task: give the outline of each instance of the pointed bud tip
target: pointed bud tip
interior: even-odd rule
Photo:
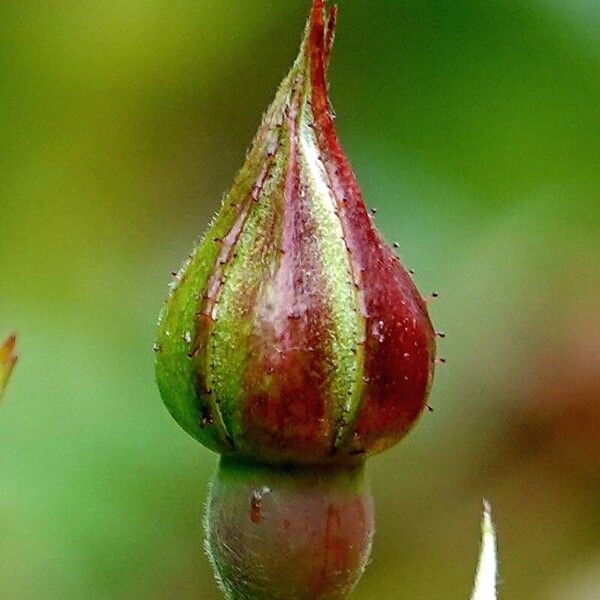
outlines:
[[[18,358],[14,353],[16,345],[16,335],[10,335],[0,346],[0,396],[1,396],[7,383],[9,378]]]
[[[5,363],[13,362],[17,360],[17,357],[14,352],[16,345],[17,338],[15,334],[13,334],[8,337],[5,340],[0,346],[0,364]]]

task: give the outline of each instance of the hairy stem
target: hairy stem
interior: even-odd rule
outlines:
[[[231,600],[333,600],[346,598],[361,577],[369,558],[374,530],[373,503],[363,465],[342,468],[304,467],[277,467],[240,462],[229,458],[221,458],[209,495],[206,518],[206,549],[213,565],[217,579],[226,597]]]

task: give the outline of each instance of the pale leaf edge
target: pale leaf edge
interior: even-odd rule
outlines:
[[[490,504],[484,500],[482,522],[481,526],[482,530],[482,540],[478,566],[471,600],[497,600],[497,589],[498,569],[496,532],[492,517],[492,512]]]

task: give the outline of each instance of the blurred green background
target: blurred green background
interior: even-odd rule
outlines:
[[[600,598],[600,240],[600,5],[593,0],[340,0],[340,23],[330,76],[340,135],[386,239],[400,242],[404,264],[415,269],[420,290],[441,293],[432,310],[435,324],[449,335],[440,348],[449,365],[439,369],[430,403],[435,407],[402,445],[370,462],[379,523],[372,563],[355,596],[356,600],[458,600],[468,597],[475,568],[482,496],[491,499],[499,527],[503,600],[590,600]],[[261,116],[296,53],[309,0],[120,0],[116,2],[1,0],[0,19],[0,336],[17,331],[21,358],[0,410],[0,597],[10,600],[99,599],[219,599],[201,544],[203,501],[216,458],[180,431],[163,406],[153,380],[152,341],[167,282],[209,220],[238,169]]]

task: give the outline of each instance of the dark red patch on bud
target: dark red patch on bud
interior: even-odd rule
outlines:
[[[428,316],[426,306],[411,278],[405,270],[388,244],[384,242],[370,219],[355,176],[341,148],[334,126],[334,120],[330,107],[325,74],[329,51],[328,45],[324,45],[325,23],[323,16],[323,0],[315,0],[311,14],[310,55],[312,90],[312,109],[316,124],[315,129],[321,154],[333,194],[337,201],[353,273],[358,288],[359,305],[366,322],[365,361],[364,369],[366,381],[358,419],[354,427],[354,442],[370,451],[382,449],[396,442],[411,426],[424,407],[432,380],[435,351],[435,333]]]

